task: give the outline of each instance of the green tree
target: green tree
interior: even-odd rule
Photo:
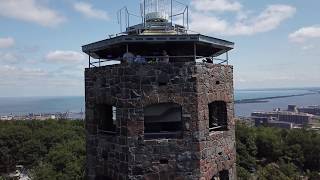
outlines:
[[[237,166],[239,178],[247,177],[247,173],[250,172],[255,176],[259,177],[259,179],[277,179],[281,178],[288,179],[298,179],[298,177],[308,175],[312,179],[320,179],[318,178],[320,170],[320,136],[319,132],[302,129],[289,130],[276,128],[262,127],[257,128],[255,127],[249,127],[241,123],[236,123],[236,130],[237,154]],[[259,170],[256,173],[252,167]]]
[[[83,121],[61,121],[49,120],[47,121],[20,121],[0,122],[0,174],[10,172],[14,170],[16,165],[22,165],[31,171],[32,179],[83,179],[85,158],[85,135]]]
[[[240,166],[237,166],[237,174],[238,180],[249,180],[251,177],[250,173],[244,168]]]
[[[256,132],[257,132],[256,145],[258,150],[257,157],[260,158],[266,158],[268,162],[274,162],[280,158],[283,154],[283,150],[284,146],[283,142],[281,138],[280,130],[275,128],[271,128],[263,127],[262,128],[258,128]]]
[[[260,180],[289,180],[291,179],[282,172],[281,171],[278,165],[274,163],[272,163],[258,170],[257,175],[257,179]]]
[[[298,179],[300,171],[299,173],[299,171],[297,167],[292,163],[290,163],[286,164],[285,162],[281,161],[277,163],[279,164],[279,169],[283,174],[292,179]]]
[[[256,139],[256,135],[255,134],[254,129],[250,128],[243,124],[239,123],[236,127],[236,136],[237,154],[238,152],[237,160],[237,164],[242,167],[246,169],[248,171],[252,171],[256,169],[256,161],[255,157],[257,153],[257,148],[255,143]]]
[[[314,172],[309,172],[308,175],[309,180],[319,180],[320,178],[320,173],[318,172],[312,171]]]

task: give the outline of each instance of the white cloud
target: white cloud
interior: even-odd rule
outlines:
[[[78,2],[74,4],[74,9],[84,15],[85,17],[99,19],[105,20],[109,20],[109,16],[108,15],[105,11],[93,8],[93,6],[91,4],[83,2]]]
[[[315,46],[313,45],[304,45],[306,46],[302,46],[302,50],[306,50],[304,51],[310,50],[315,48]]]
[[[295,14],[296,10],[294,7],[286,5],[270,5],[259,15],[257,17],[238,22],[237,21],[235,25],[231,26],[229,30],[228,29],[228,34],[233,35],[250,35],[263,32],[267,32],[277,28],[282,22],[291,17]]]
[[[6,65],[5,65],[0,67],[0,73],[1,77],[8,77],[4,79],[6,79],[10,81],[15,81],[24,79],[28,79],[32,80],[32,78],[43,77],[48,75],[48,73],[43,70],[40,69],[24,68],[14,66]]]
[[[218,17],[212,16],[207,16],[200,13],[193,13],[191,17],[191,21],[190,26],[192,30],[199,31],[199,32],[208,34],[213,33],[221,33],[225,32],[228,28],[229,24],[225,21],[217,18]]]
[[[198,11],[216,11],[220,12],[227,11],[239,11],[242,7],[242,6],[239,2],[231,0],[192,0],[191,5]]]
[[[13,64],[18,63],[20,59],[21,60],[25,58],[16,53],[12,52],[0,52],[0,62],[3,63],[8,64],[6,63]]]
[[[7,38],[0,38],[0,48],[9,48],[13,46],[14,46],[15,42],[15,40],[14,39],[10,37],[5,37]]]
[[[62,85],[66,85],[69,84],[73,81],[74,81],[78,82],[83,80],[82,73],[82,71],[77,72],[73,71],[70,71],[70,69],[65,69],[62,71],[50,71],[39,68],[22,67],[10,65],[3,65],[5,66],[0,66],[0,77],[4,78],[1,82],[5,84],[10,84],[11,81],[13,86],[14,85],[28,85],[28,86],[33,83],[34,83],[38,84],[40,80],[41,81],[47,85],[56,85],[58,81],[59,82],[67,82]],[[77,74],[81,74],[78,77]]]
[[[81,53],[73,51],[66,51],[56,50],[58,51],[53,51],[48,53],[45,58],[46,58],[46,60],[50,62],[61,63],[69,64],[72,63],[78,63],[83,61],[84,59],[85,61],[85,55]]]
[[[1,79],[0,84],[0,94],[3,96],[51,96],[64,95],[68,96],[73,95],[83,95],[84,80],[83,73],[83,69],[75,71],[72,67],[66,68],[61,70],[61,68],[57,68],[57,71],[53,68],[47,67],[44,69],[32,66],[33,67],[25,67],[26,63],[24,66],[14,65],[0,65],[0,75]]]
[[[56,26],[65,21],[66,19],[55,11],[45,6],[40,4],[38,1],[34,0],[0,0],[0,16],[2,16],[16,19],[31,22],[36,23],[43,26],[50,27]]]
[[[247,14],[242,14],[240,18],[236,16],[236,21],[232,23],[225,20],[217,17],[213,15],[199,15],[200,12],[193,13],[191,16],[191,21],[190,26],[192,30],[193,30],[210,34],[212,33],[216,33],[224,35],[251,35],[264,32],[267,32],[277,28],[282,22],[291,17],[295,14],[297,8],[287,5],[270,5],[258,15],[250,18]]]
[[[309,27],[305,27],[301,28],[298,30],[294,32],[289,35],[289,39],[294,42],[304,42],[309,39],[318,38],[320,38],[320,26],[311,26]]]

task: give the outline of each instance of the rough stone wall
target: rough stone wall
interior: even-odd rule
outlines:
[[[87,179],[129,179],[199,179],[204,178],[209,180],[220,171],[226,169],[235,174],[233,170],[235,161],[235,146],[233,112],[233,83],[231,66],[188,63],[171,63],[169,64],[142,64],[117,65],[86,69],[85,74],[86,104],[87,159],[86,170]],[[170,102],[180,104],[182,108],[182,138],[176,139],[148,140],[144,138],[144,122],[143,108],[149,105]],[[226,101],[228,106],[228,131],[209,133],[208,124],[208,103],[218,100]],[[99,132],[95,108],[96,104],[105,104],[117,106],[117,129],[115,134],[107,134]],[[215,85],[218,80],[220,85]]]
[[[200,148],[199,150],[201,155],[200,166],[201,175],[202,179],[210,180],[215,175],[224,170],[229,170],[229,175],[230,179],[235,179],[235,163],[236,159],[235,136],[234,104],[233,81],[233,69],[229,66],[222,66],[211,64],[204,64],[197,67],[198,76],[197,80],[198,104],[199,140]],[[228,118],[227,121],[228,127],[226,131],[217,131],[209,132],[209,113],[208,104],[215,101],[223,101],[227,103],[227,114]]]

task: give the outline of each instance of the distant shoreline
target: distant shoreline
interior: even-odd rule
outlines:
[[[275,96],[260,98],[247,99],[237,100],[236,99],[235,104],[241,104],[258,103],[266,103],[270,101],[268,100],[275,99],[285,98],[292,97],[303,96],[315,94],[320,93],[318,91],[314,92],[307,93],[292,95],[276,96]]]

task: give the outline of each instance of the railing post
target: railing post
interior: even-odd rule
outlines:
[[[130,26],[130,15],[128,9],[126,7],[127,17],[128,15],[127,19],[128,17],[127,21],[127,25],[128,23],[127,28],[131,27]]]
[[[187,30],[189,30],[189,6],[187,6]]]
[[[195,42],[194,44],[194,61],[196,62],[197,49],[196,44]]]
[[[173,26],[173,0],[171,0],[171,26]]]
[[[227,65],[229,65],[229,55],[227,50],[226,55]]]
[[[144,10],[143,14],[144,12],[144,18],[143,16],[144,22],[144,29],[146,26],[146,11],[145,13],[146,9],[146,1],[144,0],[144,5],[143,12]]]
[[[91,68],[91,53],[89,51],[89,68]]]

